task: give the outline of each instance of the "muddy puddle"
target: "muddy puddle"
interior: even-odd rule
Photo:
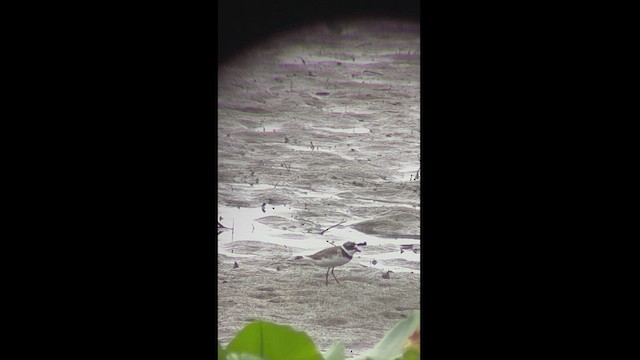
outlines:
[[[214,221],[222,225],[218,235],[218,329],[220,340],[225,345],[249,320],[260,319],[288,324],[309,334],[321,350],[325,350],[336,340],[345,341],[348,357],[371,347],[410,309],[420,309],[420,180],[420,42],[418,25],[378,21],[362,21],[349,24],[349,32],[335,34],[322,25],[314,26],[272,40],[243,54],[219,68],[218,99],[218,212]],[[334,270],[340,284],[333,280],[325,286],[325,269],[294,261],[296,256],[310,254],[348,240],[361,244],[352,261]],[[358,307],[357,316],[347,304]]]

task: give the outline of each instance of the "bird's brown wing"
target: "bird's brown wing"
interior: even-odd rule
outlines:
[[[310,258],[315,260],[319,260],[324,257],[329,257],[339,252],[341,248],[337,247],[332,247],[334,248],[328,248],[320,251],[314,254],[307,256]]]

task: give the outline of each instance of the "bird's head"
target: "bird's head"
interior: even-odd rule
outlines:
[[[356,252],[362,252],[355,246],[357,245],[353,242],[349,241],[343,244],[343,249],[344,247],[345,251],[351,255],[352,255]]]

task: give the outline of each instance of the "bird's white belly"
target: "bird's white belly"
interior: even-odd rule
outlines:
[[[341,256],[337,256],[335,257],[317,260],[313,260],[314,264],[318,265],[319,266],[329,267],[338,266],[345,264],[351,260],[349,259]]]

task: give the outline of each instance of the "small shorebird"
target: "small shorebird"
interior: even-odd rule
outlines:
[[[339,282],[334,273],[333,270],[336,266],[341,266],[351,261],[355,252],[361,252],[356,246],[354,242],[349,241],[340,246],[336,246],[322,250],[314,254],[306,256],[298,256],[294,259],[303,259],[321,267],[328,267],[326,275],[326,284],[328,287],[328,276],[329,270],[338,284]]]

